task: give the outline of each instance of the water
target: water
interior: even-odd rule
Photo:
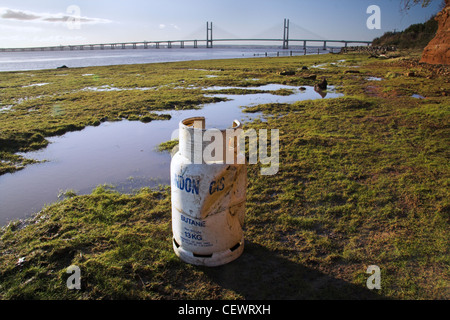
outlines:
[[[367,77],[366,80],[369,81],[381,81],[384,79],[380,77],[376,77],[370,76],[372,77]]]
[[[118,191],[127,192],[144,186],[153,187],[159,184],[169,184],[169,173],[171,157],[168,152],[159,152],[155,149],[160,143],[170,140],[180,121],[189,117],[200,116],[206,117],[206,127],[224,129],[230,127],[235,119],[243,121],[261,117],[261,114],[243,114],[241,106],[250,106],[265,103],[292,103],[299,100],[316,99],[323,97],[311,87],[305,87],[305,91],[293,86],[271,84],[265,86],[240,89],[250,89],[271,90],[288,89],[294,92],[288,96],[282,96],[265,93],[238,95],[214,94],[214,96],[223,97],[231,100],[216,103],[206,104],[199,110],[163,111],[173,117],[169,120],[142,123],[138,121],[105,122],[96,127],[87,127],[83,130],[67,133],[61,136],[48,138],[50,142],[48,147],[39,151],[22,154],[28,158],[48,161],[41,163],[29,165],[21,171],[0,175],[0,226],[7,224],[11,220],[25,218],[41,210],[44,206],[58,200],[58,194],[62,191],[73,190],[78,194],[88,194],[99,184],[110,184],[116,187]],[[341,96],[330,88],[326,97],[331,98]],[[208,96],[208,89],[228,89],[229,87],[213,87],[204,90]]]
[[[280,52],[280,55],[289,55],[292,50],[294,55],[303,54],[303,50],[292,48],[288,50],[284,50],[276,46],[217,46],[211,49],[201,48],[178,48],[174,46],[172,49],[163,48],[157,49],[153,48],[145,49],[114,49],[94,50],[52,51],[3,52],[0,52],[0,71],[18,71],[48,69],[53,69],[65,65],[71,68],[76,67],[150,63],[182,61],[239,58],[264,57],[266,52],[269,56],[273,56]],[[317,54],[317,47],[307,47],[307,54]],[[327,53],[330,51],[320,49],[320,53]]]

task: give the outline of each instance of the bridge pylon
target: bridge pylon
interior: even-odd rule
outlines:
[[[207,22],[207,37],[206,42],[207,48],[213,48],[213,26],[212,22]]]
[[[284,19],[284,23],[283,38],[283,49],[288,49],[289,47],[289,19]]]

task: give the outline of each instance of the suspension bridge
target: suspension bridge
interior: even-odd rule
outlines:
[[[215,43],[243,43],[245,44],[259,42],[274,43],[281,43],[283,49],[289,49],[291,45],[296,44],[302,46],[305,50],[307,46],[313,43],[317,46],[322,45],[323,50],[327,50],[327,45],[332,44],[339,44],[346,48],[349,44],[364,45],[371,46],[371,41],[341,39],[324,39],[310,31],[300,27],[315,37],[301,38],[290,38],[290,24],[289,19],[284,19],[283,32],[283,38],[268,37],[252,38],[227,37],[223,38],[213,38],[213,22],[206,22],[206,39],[189,39],[179,40],[147,41],[118,42],[108,43],[85,44],[69,45],[49,46],[18,48],[0,48],[0,52],[44,51],[57,51],[88,50],[123,49],[176,48],[184,48],[188,47],[195,48],[204,47],[209,48],[213,48]]]

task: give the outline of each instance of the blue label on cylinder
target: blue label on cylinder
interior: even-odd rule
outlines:
[[[209,192],[211,195],[216,192],[221,191],[224,189],[224,182],[225,178],[223,176],[220,180],[216,181],[212,181],[209,188]]]
[[[199,227],[205,227],[206,222],[203,220],[195,220],[190,218],[183,215],[181,215],[181,221],[182,221],[190,225],[191,225]]]
[[[196,178],[186,177],[179,175],[175,174],[174,178],[175,184],[175,185],[178,189],[186,191],[188,193],[197,194],[198,196],[199,192],[199,179]]]

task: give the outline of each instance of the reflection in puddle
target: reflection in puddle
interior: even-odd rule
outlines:
[[[160,143],[170,140],[180,121],[188,117],[201,116],[205,117],[208,128],[228,128],[235,119],[246,121],[262,117],[261,113],[249,114],[243,113],[241,106],[250,106],[268,103],[293,103],[300,100],[321,99],[322,95],[315,92],[313,87],[298,87],[274,84],[269,84],[264,86],[238,89],[254,89],[266,91],[275,91],[281,89],[291,90],[292,94],[285,96],[268,93],[234,94],[221,94],[216,92],[207,95],[227,98],[227,101],[205,104],[200,110],[180,110],[164,111],[160,113],[171,114],[171,119],[146,123],[131,121],[106,122],[96,127],[87,127],[80,131],[70,132],[61,136],[48,138],[50,144],[43,150],[22,154],[28,158],[49,161],[30,165],[17,172],[0,176],[0,227],[12,219],[21,219],[39,211],[45,204],[49,204],[58,200],[58,194],[66,190],[73,190],[78,194],[89,194],[98,184],[113,184],[120,192],[130,192],[134,189],[146,186],[153,187],[159,184],[170,184],[169,175],[171,157],[169,153],[155,151]],[[326,98],[332,98],[342,96],[329,87]],[[231,87],[212,87],[205,89],[205,93],[210,90],[227,90]]]
[[[323,90],[319,88],[315,88],[314,90],[323,98],[325,98],[327,94],[327,90]]]

